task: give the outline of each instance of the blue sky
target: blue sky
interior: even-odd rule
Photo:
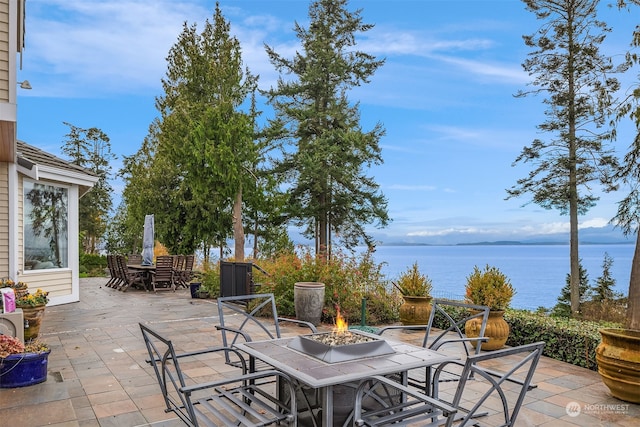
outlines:
[[[385,230],[371,230],[378,239],[387,242],[459,243],[500,240],[520,240],[568,232],[568,217],[527,203],[529,198],[505,200],[507,189],[530,171],[526,166],[511,167],[516,157],[538,134],[535,126],[544,120],[542,98],[516,98],[512,96],[532,80],[520,67],[528,52],[521,35],[534,33],[541,24],[518,0],[361,0],[350,2],[350,9],[362,8],[364,21],[376,27],[358,38],[358,48],[387,60],[368,84],[350,93],[350,100],[360,102],[363,128],[368,131],[379,121],[387,131],[381,142],[384,164],[371,170],[387,199],[392,224]],[[82,128],[99,127],[110,137],[114,155],[113,172],[121,167],[121,156],[136,153],[155,115],[154,97],[162,94],[160,81],[166,73],[166,55],[181,33],[184,21],[202,28],[204,21],[213,17],[214,0],[28,0],[26,10],[26,46],[17,80],[30,80],[33,90],[18,90],[18,139],[58,155],[68,129],[63,121]],[[260,76],[260,87],[269,88],[278,77],[265,55],[264,42],[286,57],[292,57],[298,45],[293,31],[294,21],[307,25],[308,0],[237,0],[220,2],[222,11],[241,43],[245,65]],[[632,15],[603,7],[600,17],[614,28],[605,45],[606,53],[617,56],[627,51],[635,23]],[[621,194],[603,194],[597,206],[580,218],[581,227],[604,227],[614,214]],[[622,128],[616,148],[623,152],[632,140],[631,127]],[[113,182],[116,201],[123,184]],[[625,86],[631,83],[634,72],[623,79]]]

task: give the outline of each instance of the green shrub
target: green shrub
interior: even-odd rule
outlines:
[[[338,306],[342,316],[351,324],[361,323],[361,310],[363,297],[367,302],[367,323],[377,324],[382,323],[391,323],[397,321],[401,300],[397,293],[389,291],[389,283],[381,272],[381,265],[374,263],[370,252],[357,256],[350,256],[340,253],[334,254],[328,261],[302,250],[300,255],[291,253],[282,254],[275,258],[257,260],[256,264],[269,273],[266,275],[256,270],[253,282],[261,284],[259,292],[270,292],[274,294],[279,315],[295,317],[294,294],[294,283],[299,282],[320,282],[325,284],[325,301],[322,318],[324,323],[334,323]]]
[[[108,274],[106,273],[107,263],[106,256],[95,254],[80,253],[79,262],[79,272],[82,277],[104,277]]]
[[[593,370],[597,370],[595,351],[601,340],[598,329],[608,327],[617,327],[621,325],[604,322],[583,321],[567,318],[549,317],[523,310],[507,310],[504,317],[511,329],[507,345],[516,346],[541,341],[545,341],[544,355],[565,362]]]
[[[486,265],[484,270],[480,270],[480,268],[475,265],[473,273],[468,276],[465,290],[465,294],[467,303],[487,306],[492,310],[504,310],[508,307],[515,292],[515,290],[507,277],[497,267],[493,267]]]
[[[194,279],[193,281],[200,281],[201,283],[200,291],[207,291],[209,298],[216,298],[220,296],[220,271],[218,263],[213,263],[206,268],[204,272],[198,274],[198,280]]]

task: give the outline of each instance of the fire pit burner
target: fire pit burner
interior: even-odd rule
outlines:
[[[291,348],[329,363],[341,362],[386,354],[394,353],[395,352],[387,342],[380,338],[366,335],[354,330],[350,330],[345,332],[333,332],[299,336],[294,338],[287,346]]]

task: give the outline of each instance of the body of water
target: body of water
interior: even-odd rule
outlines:
[[[433,296],[438,297],[459,299],[463,297],[467,276],[471,274],[475,265],[483,269],[487,264],[499,268],[510,280],[517,292],[511,303],[511,307],[534,310],[541,306],[550,308],[555,305],[561,290],[566,284],[566,276],[570,272],[569,255],[569,245],[467,245],[463,246],[378,246],[374,255],[375,262],[383,263],[383,271],[388,278],[393,279],[417,261],[421,272],[429,277],[433,283]],[[634,244],[604,244],[602,245],[580,245],[579,252],[583,267],[587,272],[590,286],[593,286],[598,277],[602,276],[602,267],[605,252],[614,260],[610,272],[616,283],[614,290],[627,294],[634,248]]]

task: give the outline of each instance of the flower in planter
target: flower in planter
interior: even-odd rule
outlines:
[[[19,339],[6,335],[0,335],[0,360],[14,354],[22,354],[33,353],[38,354],[50,352],[50,347],[45,343],[38,340],[33,340],[24,345]]]
[[[5,358],[12,354],[19,354],[25,352],[25,347],[23,343],[19,340],[11,336],[7,335],[0,335],[0,359]]]
[[[28,293],[16,299],[16,306],[21,308],[42,306],[46,305],[49,301],[48,296],[49,292],[45,292],[41,289],[37,289],[37,290],[34,294]]]
[[[29,292],[27,283],[23,282],[15,282],[14,280],[7,278],[2,278],[0,281],[0,288],[9,288],[13,289],[16,299],[16,306],[21,308],[28,307],[32,307],[45,305],[49,302],[48,293],[38,289],[35,294],[30,294]],[[1,307],[1,300],[0,305]]]

